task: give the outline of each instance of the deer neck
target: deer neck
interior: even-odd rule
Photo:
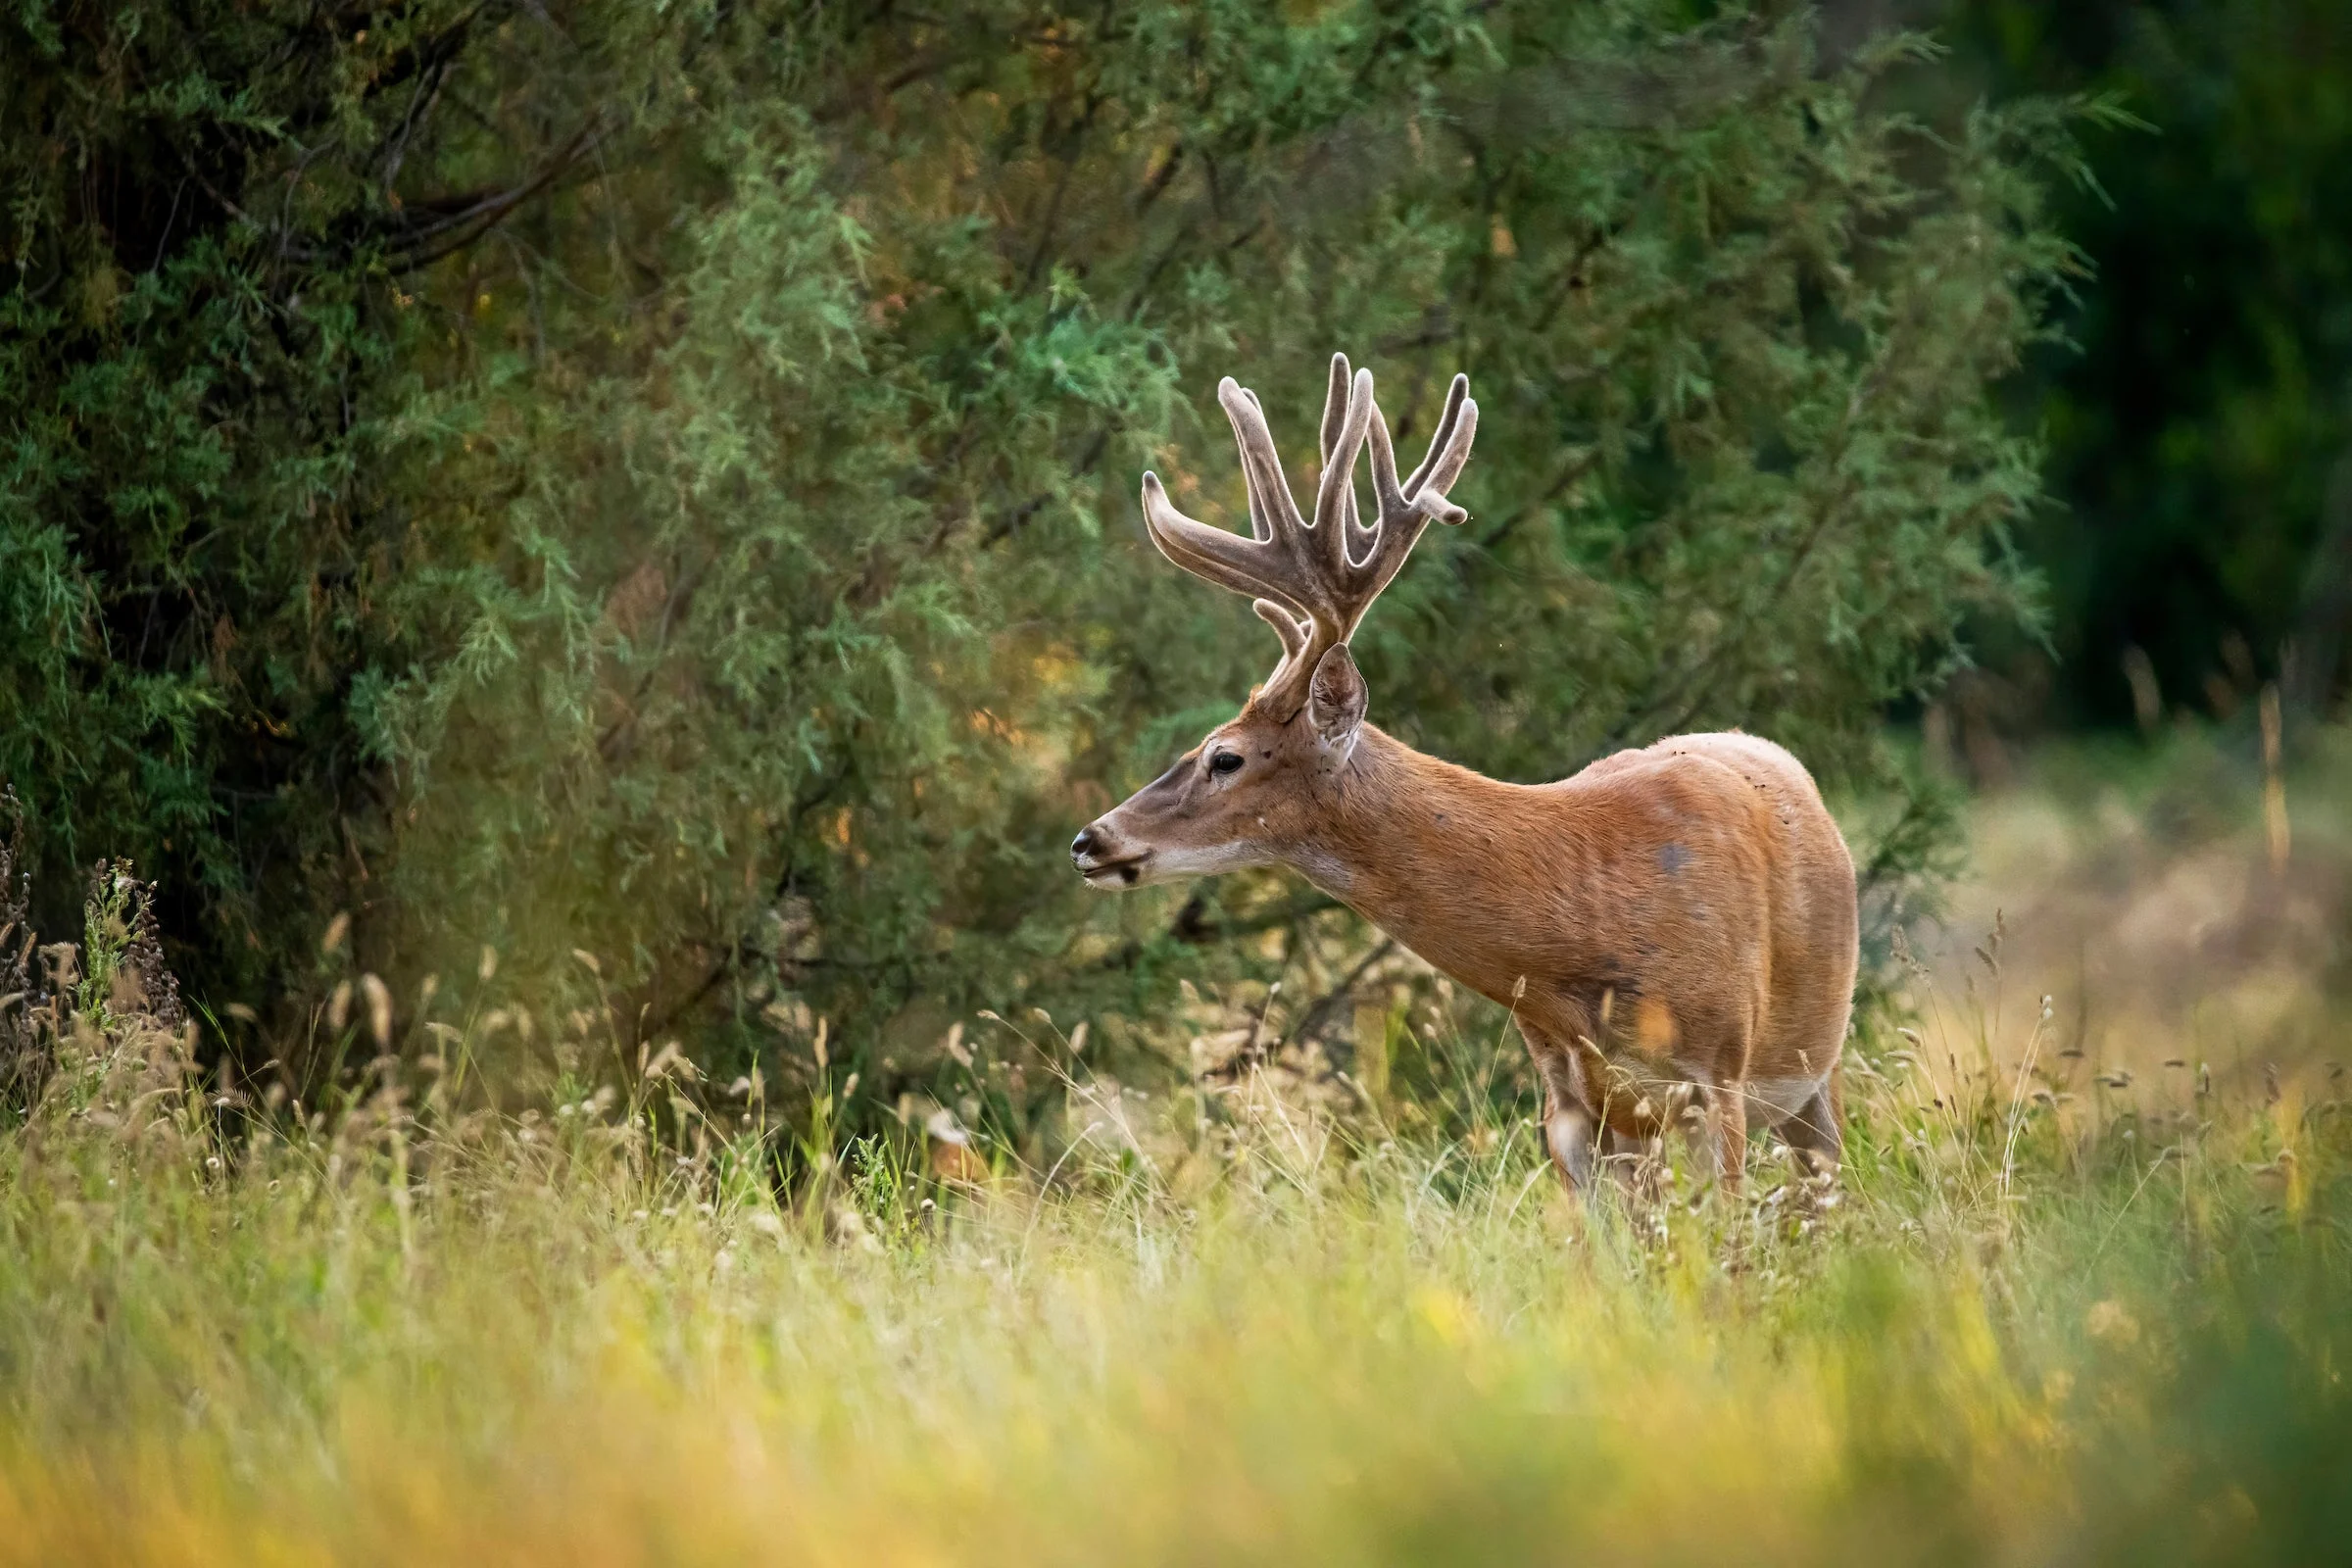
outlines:
[[[1365,723],[1348,762],[1319,789],[1317,826],[1283,858],[1322,891],[1344,902],[1432,963],[1476,986],[1477,955],[1494,956],[1494,912],[1515,875],[1524,879],[1527,835],[1512,831],[1534,793],[1420,753]]]

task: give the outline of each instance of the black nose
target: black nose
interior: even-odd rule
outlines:
[[[1093,854],[1099,845],[1094,830],[1091,826],[1080,831],[1072,841],[1071,852],[1073,858],[1085,858]]]

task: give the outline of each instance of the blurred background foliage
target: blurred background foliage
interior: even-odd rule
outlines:
[[[629,1045],[675,1038],[719,1073],[834,1054],[883,1102],[938,1071],[955,1018],[1023,1004],[1115,1023],[1165,1004],[1180,982],[1269,975],[1334,913],[1279,876],[1108,900],[1087,895],[1064,863],[1068,834],[1232,710],[1273,660],[1246,606],[1167,569],[1140,533],[1134,481],[1155,466],[1197,514],[1239,518],[1241,487],[1210,389],[1228,371],[1260,389],[1292,460],[1304,458],[1330,351],[1369,364],[1409,441],[1458,368],[1485,409],[1461,527],[1430,538],[1356,642],[1382,724],[1496,775],[1535,780],[1672,730],[1740,723],[1788,742],[1833,785],[1884,802],[1858,847],[1884,912],[1949,854],[1943,804],[1886,734],[1975,662],[2070,720],[2129,717],[2118,641],[2145,647],[2165,691],[2189,690],[2237,635],[2251,678],[2340,625],[2345,411],[2342,205],[2329,209],[2328,7],[2089,7],[2061,27],[2035,8],[1466,3],[826,6],[805,3],[32,3],[0,20],[0,169],[8,181],[0,351],[0,772],[25,801],[39,924],[67,929],[90,860],[127,855],[156,882],[174,963],[233,1058],[296,1062],[331,987],[364,968],[421,1015],[438,975],[598,1004]],[[230,1001],[284,998],[240,1023]]]
[[[1903,8],[1912,22],[1937,18],[1956,66],[1939,94],[2110,93],[2146,126],[2091,127],[2082,144],[2097,184],[2055,191],[2057,224],[2092,261],[2096,278],[2060,318],[2071,346],[2036,353],[2011,394],[2048,442],[2047,476],[2056,500],[2024,535],[2051,595],[2050,642],[2042,658],[2006,646],[2007,718],[2016,728],[2114,726],[2180,704],[2227,718],[2259,681],[2280,677],[2291,706],[2316,714],[2342,691],[2352,601],[2352,11],[2332,0],[2093,0],[2053,7],[2013,0],[1940,0]]]

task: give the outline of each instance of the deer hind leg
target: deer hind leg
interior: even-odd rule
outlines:
[[[1779,1130],[1809,1174],[1834,1176],[1842,1161],[1842,1100],[1838,1075],[1834,1069],[1823,1085]]]
[[[1662,1140],[1655,1136],[1642,1136],[1605,1129],[1600,1136],[1604,1167],[1629,1196],[1643,1200],[1654,1199],[1662,1189]]]

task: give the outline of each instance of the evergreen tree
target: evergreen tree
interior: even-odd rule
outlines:
[[[1325,906],[1273,877],[1115,901],[1089,899],[1061,852],[1073,827],[1231,709],[1271,661],[1248,609],[1166,568],[1137,524],[1138,470],[1174,475],[1195,514],[1241,516],[1240,481],[1209,390],[1229,370],[1259,388],[1281,432],[1304,437],[1335,347],[1373,367],[1408,436],[1461,368],[1487,411],[1460,499],[1473,520],[1430,538],[1356,641],[1386,727],[1498,775],[1539,779],[1674,729],[1741,723],[1786,741],[1834,781],[1884,775],[1879,716],[1953,667],[1961,618],[2032,615],[2008,531],[2036,498],[2035,459],[1987,395],[2037,337],[2074,256],[2045,220],[2043,183],[2071,167],[2065,106],[2032,101],[1928,127],[1879,106],[1886,74],[1928,53],[1897,37],[1825,67],[1805,20],[1640,0],[1572,8],[1389,0],[1294,14],[1242,0],[1080,8],[999,0],[946,18],[781,3],[647,8],[579,4],[324,13],[299,7],[29,9],[9,24],[12,289],[0,590],[0,767],[28,798],[50,862],[128,852],[160,871],[200,990],[306,976],[328,914],[353,909],[360,961],[388,973],[445,972],[490,943],[512,977],[604,994],[628,1037],[685,1034],[713,1058],[794,1050],[812,1020],[903,1079],[962,1009],[1018,1003],[1150,1012],[1176,978],[1247,971]],[[1872,863],[1898,878],[1934,849],[1914,811]]]

